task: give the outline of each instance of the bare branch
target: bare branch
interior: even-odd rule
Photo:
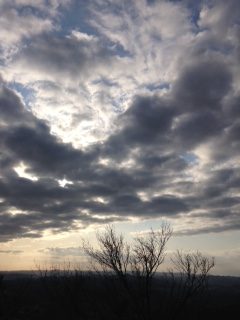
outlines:
[[[118,236],[112,226],[107,226],[105,232],[102,234],[97,234],[97,238],[100,249],[94,249],[91,245],[84,243],[83,246],[85,253],[95,261],[104,269],[112,270],[119,277],[125,277],[128,267],[130,259],[130,246],[124,242],[124,239],[122,235]]]
[[[196,293],[205,289],[207,282],[210,270],[214,267],[215,263],[214,258],[209,258],[203,255],[199,252],[183,254],[182,252],[178,251],[177,252],[172,260],[177,272],[178,272],[184,281],[184,285],[189,295]]]
[[[136,273],[140,276],[152,277],[155,273],[160,265],[163,263],[165,256],[165,252],[166,244],[171,236],[172,234],[172,230],[169,224],[163,223],[161,227],[160,231],[155,231],[151,229],[150,233],[144,238],[139,237],[135,239],[135,245],[133,249],[132,264],[132,271]]]

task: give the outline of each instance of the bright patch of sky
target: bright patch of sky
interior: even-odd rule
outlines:
[[[18,175],[20,177],[28,179],[34,181],[38,181],[38,177],[35,176],[28,172],[28,167],[22,162],[20,163],[15,167],[14,168],[14,169]]]
[[[19,82],[15,87],[23,96],[27,104],[33,103],[33,110],[37,116],[50,122],[53,132],[58,135],[66,142],[71,142],[75,145],[84,146],[106,138],[113,128],[113,122],[118,113],[128,108],[130,102],[136,94],[144,92],[144,88],[152,92],[167,88],[166,81],[174,80],[176,64],[185,50],[185,46],[192,41],[192,29],[191,24],[188,20],[188,11],[176,3],[160,2],[144,10],[144,1],[117,4],[114,0],[109,6],[102,2],[74,2],[67,8],[59,7],[60,12],[51,17],[46,14],[45,19],[53,24],[51,36],[56,37],[59,50],[63,48],[69,37],[75,41],[79,42],[79,47],[87,42],[86,49],[92,51],[93,55],[89,63],[89,72],[81,69],[81,61],[74,66],[76,73],[73,78],[70,73],[55,73],[54,69],[48,71],[39,67],[32,66],[31,73],[26,73],[28,61],[24,62],[18,54],[17,59],[8,65],[5,76],[10,83],[14,79]],[[41,42],[34,39],[22,42],[22,48],[34,46],[42,52],[43,56],[38,58],[43,59],[53,44],[47,49],[47,38],[43,35]],[[36,9],[28,9],[28,13],[33,19],[38,16]],[[54,59],[62,59],[57,62],[61,70],[61,63],[65,63],[60,54]],[[49,79],[49,86],[44,85],[44,78]],[[84,142],[78,137],[85,134]],[[105,57],[109,60],[109,69],[106,64]],[[98,82],[102,76],[105,82]],[[36,59],[31,54],[30,61]],[[107,83],[114,83],[114,86],[108,86]],[[78,50],[77,42],[73,45]],[[75,55],[69,58],[76,59]],[[89,111],[86,115],[86,106]],[[28,94],[32,90],[33,95]],[[92,70],[91,65],[96,67]],[[25,66],[22,70],[23,62]]]
[[[180,156],[180,157],[184,159],[188,164],[193,165],[198,163],[198,158],[195,154],[191,153],[186,153]]]

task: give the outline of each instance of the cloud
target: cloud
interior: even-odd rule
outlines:
[[[7,241],[22,237],[41,237],[46,231],[67,232],[95,224],[101,224],[132,219],[144,220],[163,217],[181,225],[177,234],[195,234],[239,229],[239,195],[238,191],[240,179],[239,154],[239,114],[238,67],[235,13],[224,11],[224,1],[213,2],[213,7],[199,6],[195,21],[190,20],[191,8],[184,2],[159,1],[148,3],[144,1],[132,2],[127,6],[111,1],[108,8],[100,0],[89,7],[89,30],[84,30],[83,26],[72,25],[65,33],[61,30],[34,34],[29,33],[29,40],[2,68],[5,80],[0,92],[0,209],[0,240]],[[33,92],[33,98],[26,104],[26,90]],[[61,180],[72,182],[63,187]],[[227,27],[227,34],[222,25]],[[194,228],[187,227],[192,223]],[[235,8],[235,2],[230,3]],[[159,19],[158,12],[163,20]]]
[[[224,60],[218,59],[216,54],[215,59],[208,58],[207,61],[195,61],[183,70],[181,75],[174,85],[175,94],[181,102],[181,107],[190,111],[217,110],[221,107],[221,99],[227,94],[231,87],[232,76],[230,71]]]
[[[32,72],[38,74],[38,79],[47,80],[59,81],[64,83],[68,79],[79,81],[84,78],[89,77],[93,71],[97,72],[99,67],[101,71],[102,65],[110,67],[111,63],[111,50],[102,45],[97,39],[92,38],[86,34],[85,37],[80,38],[72,35],[70,36],[62,37],[51,35],[46,35],[39,37],[32,41],[31,45],[25,49],[16,56],[13,66],[16,70],[23,71],[30,65],[32,66]]]
[[[82,248],[80,247],[52,247],[44,249],[38,251],[45,253],[46,253],[53,256],[58,256],[62,257],[69,256],[74,256],[78,257],[85,256],[85,254]]]
[[[53,21],[49,15],[44,12],[46,8],[45,4],[41,1],[36,1],[35,4],[31,1],[13,1],[2,1],[0,5],[1,14],[0,21],[0,42],[1,40],[0,50],[2,58],[1,57],[0,61],[7,64],[18,51],[21,44],[32,37],[36,36],[43,33],[48,32],[54,29],[54,25]]]
[[[226,226],[216,224],[212,226],[206,226],[202,228],[186,229],[184,229],[180,231],[174,232],[174,235],[177,236],[195,235],[200,234],[215,233],[219,233],[227,231],[230,231],[239,230],[240,224],[240,223],[231,223],[231,224],[224,225]]]
[[[0,254],[19,254],[23,252],[22,250],[0,250]]]

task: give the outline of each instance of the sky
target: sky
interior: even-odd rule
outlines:
[[[169,254],[175,250],[199,250],[207,255],[216,257],[215,274],[240,275],[240,54],[240,2],[236,0],[121,0],[0,0],[0,266],[1,270],[31,269],[44,263],[66,260],[82,261],[86,258],[81,249],[81,239],[86,238],[95,243],[95,234],[110,223],[131,242],[134,237],[145,233],[151,228],[158,231],[163,221],[169,221],[174,232],[168,246]]]

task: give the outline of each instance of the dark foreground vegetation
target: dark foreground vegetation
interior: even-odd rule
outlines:
[[[0,305],[1,319],[31,319],[35,320],[50,319],[100,319],[105,320],[112,319],[144,319],[144,296],[137,280],[131,278],[130,283],[132,291],[132,298],[128,295],[117,277],[112,275],[71,271],[61,271],[53,270],[39,276],[27,274],[5,274],[1,282]],[[240,289],[240,278],[210,276],[207,290],[189,297],[185,302],[184,287],[175,279],[174,284],[172,278],[164,274],[158,274],[154,277],[151,299],[151,319],[234,319],[239,313]]]
[[[53,268],[44,270],[40,268],[38,272],[31,275],[27,274],[3,274],[0,278],[0,319],[58,319],[120,320],[191,319],[232,319],[238,310],[238,306],[240,299],[240,278],[209,277],[209,273],[215,263],[213,258],[206,257],[199,252],[185,253],[178,251],[171,257],[172,269],[166,273],[158,273],[159,268],[164,261],[166,245],[172,233],[169,225],[163,224],[161,230],[154,232],[153,230],[143,237],[138,237],[131,246],[126,243],[122,235],[117,235],[112,227],[107,227],[104,233],[97,235],[99,248],[95,249],[88,243],[84,242],[82,247],[91,259],[94,272],[84,272],[71,269],[70,264],[61,269]]]

